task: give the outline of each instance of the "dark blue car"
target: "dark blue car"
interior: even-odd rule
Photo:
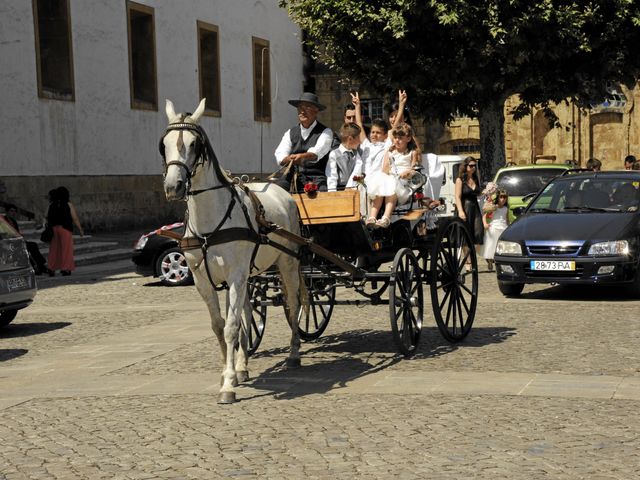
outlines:
[[[508,296],[518,296],[526,283],[584,284],[625,284],[634,295],[640,295],[640,276],[639,272],[640,250],[640,171],[614,171],[609,172],[568,173],[553,180],[533,198],[519,218],[507,228],[498,241],[495,257],[499,287],[502,293]]]

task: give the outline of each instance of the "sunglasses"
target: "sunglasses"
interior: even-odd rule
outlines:
[[[476,168],[476,164],[468,164],[467,166],[471,168]]]

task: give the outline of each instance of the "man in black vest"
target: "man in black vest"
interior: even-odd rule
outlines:
[[[288,130],[283,137],[275,152],[275,157],[281,168],[291,164],[288,174],[281,176],[276,183],[289,192],[294,176],[296,180],[295,191],[304,191],[304,185],[310,182],[317,184],[320,191],[327,191],[325,171],[329,154],[332,148],[333,132],[317,121],[318,113],[326,108],[324,105],[320,104],[316,95],[305,91],[298,99],[289,100],[289,104],[297,107],[299,124]]]

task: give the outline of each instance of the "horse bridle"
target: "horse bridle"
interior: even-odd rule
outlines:
[[[164,134],[159,141],[159,151],[163,159],[163,177],[166,177],[169,166],[175,165],[185,170],[187,178],[186,192],[185,196],[196,195],[205,191],[214,190],[221,188],[228,188],[234,183],[223,174],[205,131],[199,125],[183,121],[189,114],[182,114],[179,121],[168,125]],[[184,130],[192,132],[196,137],[194,151],[195,161],[192,169],[184,162],[177,160],[172,160],[167,163],[165,151],[164,140],[167,134],[172,131],[178,131],[180,134],[178,140],[178,147],[179,151],[184,147],[183,134]],[[215,172],[220,184],[215,186],[200,190],[191,191],[191,179],[196,172],[199,165],[204,165],[205,161],[212,161]]]

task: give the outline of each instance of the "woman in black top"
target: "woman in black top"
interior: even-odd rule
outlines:
[[[468,228],[471,234],[472,240],[475,245],[483,245],[484,231],[481,212],[478,201],[478,197],[481,193],[481,189],[479,179],[477,173],[477,161],[472,157],[466,157],[460,166],[459,173],[455,186],[455,200],[457,211],[459,218],[466,222]],[[467,269],[469,269],[470,262],[467,262]]]
[[[51,277],[55,274],[55,270],[60,270],[62,275],[70,275],[71,271],[75,270],[75,264],[73,252],[73,225],[77,227],[81,235],[84,236],[84,232],[79,220],[74,206],[69,201],[69,191],[64,187],[59,187],[53,193],[47,216],[47,222],[52,228],[54,233],[49,250],[48,263]]]

